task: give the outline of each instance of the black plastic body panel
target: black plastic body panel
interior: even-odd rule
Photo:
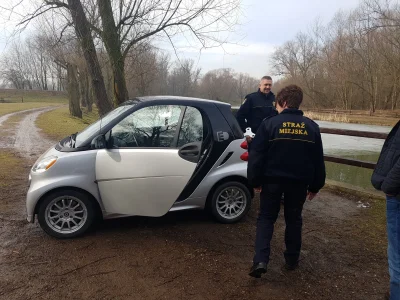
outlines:
[[[223,105],[219,105],[218,107],[225,119],[228,123],[230,127],[235,138],[235,139],[239,139],[244,138],[244,134],[237,120],[232,111],[230,106]]]

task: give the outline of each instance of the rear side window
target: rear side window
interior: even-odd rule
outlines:
[[[204,127],[202,115],[198,109],[193,107],[187,107],[183,119],[179,135],[177,147],[182,147],[183,145],[195,142],[202,142],[204,133]]]
[[[244,134],[236,118],[236,113],[235,111],[234,113],[229,105],[219,105],[218,108],[220,110],[228,124],[231,129],[235,139],[242,139],[244,138]]]

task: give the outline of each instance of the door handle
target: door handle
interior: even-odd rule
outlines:
[[[181,155],[188,156],[197,156],[199,154],[199,150],[196,146],[194,149],[181,149],[180,151]]]
[[[178,152],[178,155],[182,158],[189,161],[197,163],[200,156],[201,147],[201,143],[196,142],[194,143],[188,144],[183,146]]]

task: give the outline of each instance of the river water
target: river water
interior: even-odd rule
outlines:
[[[322,134],[323,145],[325,154],[348,158],[354,158],[362,160],[376,162],[382,147],[384,140],[358,137],[344,136],[329,134]],[[328,162],[326,162],[327,172],[327,178],[333,180],[347,183],[368,189],[373,189],[370,180],[372,174],[372,170]],[[331,128],[378,132],[389,133],[392,127],[369,125],[316,121],[321,128]]]

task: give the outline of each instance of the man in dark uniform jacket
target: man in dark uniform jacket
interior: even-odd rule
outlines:
[[[382,191],[386,196],[387,235],[388,245],[388,251],[387,249],[390,280],[390,293],[386,295],[386,299],[400,299],[400,120],[392,129],[388,135],[384,143],[377,163],[371,178],[371,182],[375,189]]]
[[[297,85],[291,85],[284,88],[278,93],[276,106],[279,114],[264,120],[256,133],[249,152],[248,171],[248,180],[252,187],[256,188],[261,187],[260,207],[257,225],[255,248],[255,254],[249,275],[258,278],[267,271],[270,253],[270,242],[272,238],[275,223],[279,213],[282,193],[284,193],[284,212],[286,225],[285,238],[286,250],[284,254],[286,262],[285,269],[292,270],[297,267],[302,241],[301,235],[302,229],[302,211],[307,195],[311,201],[324,185],[326,175],[321,137],[319,126],[311,120],[303,116],[303,112],[299,108],[303,98],[303,91]]]
[[[265,76],[261,79],[259,88],[257,92],[250,94],[246,96],[244,101],[237,113],[236,117],[241,128],[245,132],[247,127],[250,127],[253,133],[256,133],[260,125],[264,119],[270,116],[278,114],[274,106],[275,96],[271,90],[272,86],[272,78],[269,76]],[[251,138],[247,137],[247,141],[250,142]]]

